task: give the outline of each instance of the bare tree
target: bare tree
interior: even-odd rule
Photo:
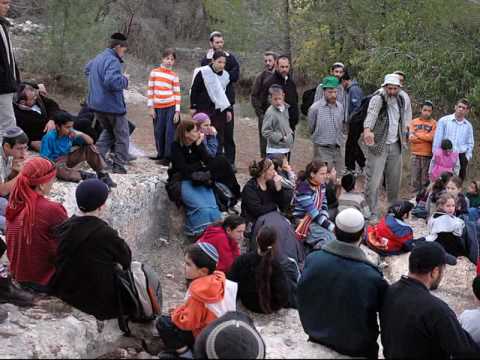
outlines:
[[[138,14],[145,4],[145,0],[118,0],[118,4],[124,12],[127,17],[122,25],[122,31],[127,37],[131,33],[135,18]]]

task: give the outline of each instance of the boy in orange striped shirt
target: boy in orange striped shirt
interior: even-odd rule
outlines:
[[[149,157],[153,160],[158,160],[160,164],[168,166],[170,159],[171,145],[174,140],[175,131],[175,127],[180,119],[180,106],[181,100],[179,78],[172,68],[176,60],[176,55],[175,50],[170,48],[163,51],[161,66],[153,69],[150,74],[148,85],[148,105],[151,117],[153,118],[154,131],[157,153],[157,157]]]

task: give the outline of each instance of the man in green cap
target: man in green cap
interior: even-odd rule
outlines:
[[[337,99],[337,88],[339,84],[339,80],[334,76],[328,76],[322,81],[323,96],[310,107],[308,115],[308,123],[314,146],[314,159],[322,161],[334,166],[338,174],[342,169],[337,168],[342,165],[340,148],[343,138],[343,131],[345,118],[343,105]]]

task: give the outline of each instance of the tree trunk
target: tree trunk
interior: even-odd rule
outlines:
[[[283,15],[284,25],[284,33],[285,31],[284,39],[284,43],[285,53],[290,59],[292,55],[291,35],[290,30],[290,1],[288,0],[283,0],[284,16]]]

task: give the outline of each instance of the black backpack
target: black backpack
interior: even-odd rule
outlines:
[[[307,90],[303,93],[302,97],[302,101],[301,110],[302,114],[306,116],[308,115],[308,111],[314,102],[316,90],[316,88],[312,88],[312,89]]]
[[[367,115],[367,113],[370,101],[373,96],[377,94],[377,92],[370,94],[362,99],[359,108],[349,116],[348,123],[349,123],[353,125],[362,125],[363,127],[363,123]]]

